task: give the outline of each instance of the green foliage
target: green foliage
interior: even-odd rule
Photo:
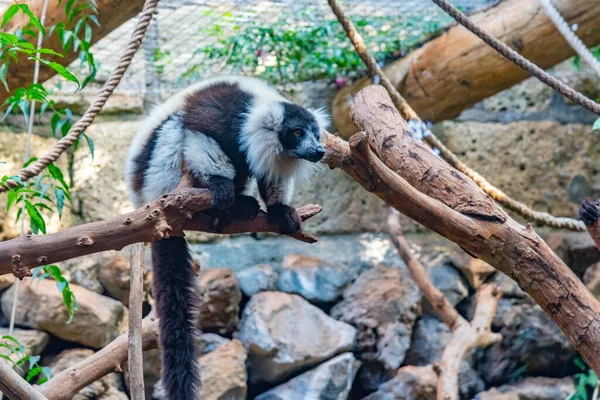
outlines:
[[[59,267],[55,265],[50,265],[48,266],[41,266],[34,269],[32,279],[34,282],[36,278],[40,280],[50,277],[56,281],[57,288],[62,295],[63,299],[69,317],[67,324],[71,322],[78,308],[78,304],[74,294],[71,289],[68,281],[63,276]]]
[[[301,15],[283,15],[278,23],[261,24],[255,20],[239,21],[230,13],[219,15],[211,11],[206,12],[206,16],[213,16],[220,22],[200,30],[210,44],[202,47],[195,51],[188,69],[181,75],[180,80],[197,79],[203,71],[207,60],[220,62],[234,71],[256,75],[273,83],[298,82],[317,79],[354,76],[362,71],[362,63],[337,20],[324,20],[316,17],[315,11],[308,7]],[[390,24],[389,18],[382,16],[354,16],[353,20],[365,38],[367,45],[376,59],[382,62],[401,55],[423,39],[423,34],[431,35],[439,31],[441,23],[437,21],[425,21],[412,18],[403,18]]]
[[[34,378],[38,378],[36,383],[40,385],[47,381],[50,377],[50,369],[47,367],[43,367],[38,364],[40,360],[40,356],[34,356],[27,354],[27,347],[21,344],[17,339],[12,336],[7,335],[0,338],[0,347],[7,350],[8,354],[0,354],[0,358],[7,360],[13,367],[20,368],[23,364],[27,363],[29,368],[26,378],[27,382],[33,382]]]
[[[583,372],[575,374],[574,378],[576,382],[576,391],[570,396],[565,400],[590,400],[591,398],[590,394],[593,390],[597,388],[600,383],[597,376],[594,372],[585,362],[582,358],[576,358],[574,362],[577,367]]]

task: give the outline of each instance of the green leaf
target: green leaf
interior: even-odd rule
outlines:
[[[27,167],[34,162],[38,160],[38,158],[37,157],[33,157],[31,158],[27,161],[27,162],[23,164],[23,168],[26,168]]]
[[[17,192],[13,190],[9,190],[7,196],[8,199],[7,202],[6,210],[9,211],[12,204],[18,197],[18,193]]]
[[[69,0],[66,4],[65,8],[66,12],[65,15],[69,15],[74,4],[77,0]]]
[[[86,140],[91,154],[92,160],[93,162],[94,158],[95,146],[93,141],[91,137],[84,133],[83,136],[84,136]]]
[[[47,36],[44,28],[39,19],[33,13],[26,4],[20,4],[19,6],[22,11],[29,17],[31,23],[36,26],[43,36]]]
[[[63,187],[67,192],[69,191],[68,186],[65,180],[64,181],[64,176],[62,172],[59,167],[52,163],[51,162],[48,166],[48,170],[53,178],[54,178],[60,182]]]
[[[37,365],[29,371],[26,377],[26,381],[29,382],[35,377],[42,372],[41,366]]]
[[[17,339],[12,336],[8,335],[5,335],[1,337],[3,338],[1,339],[11,341],[13,342],[19,346],[21,346],[21,344]]]
[[[80,83],[76,76],[70,72],[67,68],[56,62],[53,62],[33,56],[28,59],[38,60],[51,68],[61,76],[69,81],[73,82],[77,84],[77,91],[79,91],[81,87]]]
[[[64,207],[65,199],[65,194],[63,190],[59,188],[55,188],[55,195],[57,203],[57,209],[59,214],[59,218],[62,218],[62,212]]]
[[[26,210],[31,219],[32,230],[35,232],[35,227],[39,229],[42,233],[46,234],[46,227],[45,222],[43,217],[39,211],[29,200],[25,200]]]
[[[9,91],[9,89],[7,81],[8,63],[5,61],[0,67],[0,80],[4,86],[7,91]]]
[[[600,129],[600,118],[598,118],[594,123],[592,129],[594,131],[599,131]]]
[[[19,5],[17,4],[12,4],[6,11],[3,16],[2,23],[0,27],[0,28],[4,28],[5,25],[18,13],[19,9]]]

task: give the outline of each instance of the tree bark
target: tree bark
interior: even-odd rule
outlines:
[[[46,397],[39,392],[31,385],[15,372],[9,364],[3,360],[0,363],[0,391],[10,400],[47,400]]]
[[[91,23],[93,33],[92,42],[93,44],[136,15],[143,9],[144,0],[103,0],[97,2],[99,27]],[[28,55],[20,54],[17,62],[11,62],[7,76],[10,93],[4,90],[0,91],[0,102],[4,101],[18,87],[28,87],[31,83],[31,78],[33,74],[34,65],[33,61],[27,60]],[[59,6],[58,1],[49,1],[45,23],[47,27],[53,26],[63,21],[69,26],[65,16],[65,4],[64,0]],[[28,19],[19,13],[5,26],[4,32],[12,32],[23,27],[28,23]],[[43,46],[63,54],[63,49],[57,34],[53,33],[44,40]],[[43,55],[45,59],[59,62],[63,65],[68,64],[78,58],[78,52],[70,51],[64,58],[48,55]],[[40,64],[39,81],[43,82],[54,76],[56,72],[43,64]],[[36,15],[40,16],[44,0],[34,0],[28,4],[32,12]]]
[[[145,400],[145,394],[143,374],[143,350],[142,311],[144,295],[142,263],[143,263],[143,243],[137,243],[131,246],[130,263],[130,284],[129,309],[129,335],[128,362],[130,374],[129,385],[130,398],[133,400]]]
[[[122,364],[127,360],[128,348],[128,333],[124,333],[108,345],[88,358],[63,371],[51,379],[47,382],[40,386],[40,392],[50,400],[69,400],[83,388],[112,372],[120,372]],[[146,317],[143,322],[142,327],[142,347],[144,351],[158,347],[158,320],[152,317]]]
[[[137,210],[111,219],[81,225],[56,233],[45,235],[28,235],[5,241],[0,243],[0,275],[10,273],[22,278],[30,274],[30,269],[40,265],[50,264],[81,256],[109,250],[119,250],[132,243],[151,242],[169,236],[183,236],[183,230],[195,230],[213,233],[229,234],[247,232],[268,232],[279,233],[278,228],[268,223],[267,214],[261,211],[254,220],[234,220],[217,233],[212,218],[196,212],[210,208],[211,195],[207,189],[187,189],[175,191],[151,202]],[[303,221],[319,213],[322,208],[317,205],[310,205],[297,209]],[[307,243],[313,243],[317,241],[316,237],[305,232],[300,231],[288,236]]]
[[[435,122],[455,117],[463,110],[488,97],[514,85],[529,77],[527,73],[500,55],[474,35],[461,26],[454,26],[445,33],[399,60],[392,63],[384,68],[385,74],[422,119]],[[574,55],[574,51],[547,16],[537,0],[507,0],[472,16],[474,20],[484,29],[519,52],[545,70]],[[597,28],[600,23],[600,2],[593,0],[553,0],[555,5],[567,22],[578,25],[577,34],[587,46],[600,44],[600,34]],[[349,115],[348,97],[371,83],[365,78],[339,92],[332,104],[332,116],[335,125],[343,137],[347,138],[358,130]]]
[[[505,215],[505,219],[487,218],[489,204],[483,203],[481,212],[473,212],[470,202],[472,198],[479,198],[487,196],[475,185],[466,192],[457,191],[458,186],[465,190],[463,175],[445,163],[439,165],[437,156],[430,150],[420,152],[412,151],[420,146],[398,114],[384,88],[372,86],[363,90],[356,98],[352,107],[355,122],[359,128],[367,131],[370,138],[364,133],[355,134],[348,144],[336,136],[326,135],[324,139],[328,152],[325,159],[329,166],[342,168],[364,187],[404,214],[456,243],[469,253],[487,262],[516,281],[553,319],[596,373],[600,373],[600,304],[589,292],[583,284],[534,231],[529,224],[525,227]],[[382,143],[380,155],[393,171],[370,150],[368,140],[372,143]]]

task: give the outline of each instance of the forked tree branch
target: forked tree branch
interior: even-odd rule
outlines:
[[[211,195],[207,189],[182,188],[159,198],[132,212],[106,220],[81,225],[48,235],[28,235],[6,241],[0,243],[0,274],[14,273],[17,277],[22,278],[31,274],[30,269],[42,265],[54,263],[81,256],[109,250],[119,250],[130,244],[144,242],[151,242],[170,236],[183,236],[183,230],[189,230],[227,234],[250,232],[266,232],[279,233],[278,228],[270,224],[267,219],[267,214],[261,211],[253,220],[235,220],[217,232],[213,218],[197,212],[211,208]],[[303,222],[319,213],[322,208],[318,205],[307,205],[297,210]],[[316,236],[300,231],[288,236],[307,243],[317,242]]]
[[[501,335],[490,332],[491,324],[496,311],[498,301],[503,294],[496,285],[485,284],[476,292],[476,307],[473,319],[470,323],[461,316],[439,289],[435,287],[419,260],[414,256],[404,236],[397,212],[390,212],[387,222],[388,230],[391,238],[401,257],[408,267],[417,284],[442,321],[448,326],[452,333],[452,338],[445,348],[440,363],[435,367],[438,374],[437,400],[458,400],[459,396],[458,376],[461,363],[467,353],[477,347],[484,347],[501,340]]]
[[[50,400],[69,400],[83,388],[112,372],[122,372],[121,365],[126,362],[128,353],[129,333],[124,333],[95,354],[63,371],[39,387],[40,392]],[[142,346],[143,350],[155,349],[158,345],[158,320],[150,316],[143,319],[142,328]]]
[[[325,160],[331,168],[342,168],[364,187],[407,216],[456,243],[472,255],[480,258],[515,280],[553,319],[596,373],[600,374],[600,353],[597,348],[600,341],[600,304],[573,273],[534,231],[530,225],[522,226],[508,216],[478,187],[467,177],[439,159],[430,149],[412,136],[412,132],[401,118],[384,89],[377,86],[370,86],[357,94],[351,107],[353,120],[357,127],[369,133],[358,133],[347,143],[334,135],[324,135],[327,152]],[[369,141],[382,159],[369,150]]]

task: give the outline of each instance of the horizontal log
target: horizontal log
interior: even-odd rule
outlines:
[[[384,68],[385,74],[422,119],[435,122],[451,118],[480,101],[520,82],[529,77],[526,72],[507,60],[462,26],[454,26],[438,37],[398,61],[393,62]],[[484,29],[542,68],[547,69],[576,54],[547,16],[538,0],[506,0],[475,15],[471,18]],[[600,45],[600,2],[593,0],[553,0],[555,5],[567,22],[578,26],[577,34],[587,46]],[[370,84],[370,80],[365,78],[339,92],[333,101],[332,110],[333,122],[343,137],[348,138],[358,130],[349,115],[348,97]]]

